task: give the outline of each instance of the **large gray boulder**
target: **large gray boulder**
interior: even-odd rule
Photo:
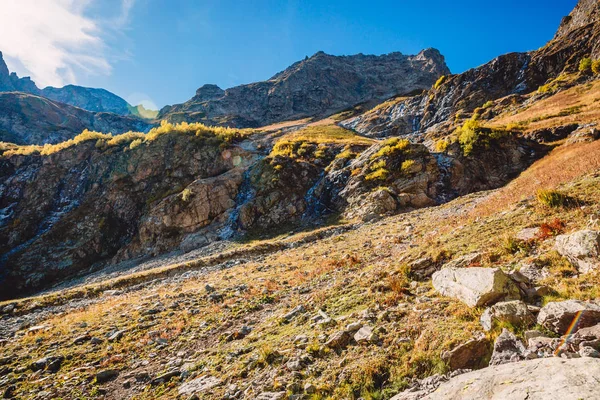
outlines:
[[[578,399],[600,399],[600,382],[597,378],[600,373],[600,360],[593,358],[583,358],[563,359],[554,357],[494,366],[457,376],[444,383],[434,392],[422,398],[429,400],[478,400],[482,399],[491,400],[555,400]],[[402,399],[402,397],[394,397],[393,400]]]
[[[600,305],[595,303],[576,300],[568,300],[560,302],[550,302],[540,310],[537,319],[537,323],[552,331],[562,335],[566,333],[572,323],[575,323],[575,328],[578,329],[593,326],[600,323]]]
[[[582,273],[587,273],[596,270],[600,267],[600,232],[591,230],[583,230],[567,235],[561,235],[556,238],[555,247],[560,254],[565,257]]]
[[[489,331],[498,323],[508,323],[516,327],[527,327],[535,322],[535,318],[525,303],[519,300],[514,301],[500,302],[490,307],[485,310],[480,319],[481,324],[485,331]]]
[[[474,268],[445,268],[433,274],[433,285],[436,291],[445,296],[455,298],[463,302],[472,307],[489,305],[502,300],[514,300],[520,298],[520,293],[518,288],[514,282],[501,270],[497,268],[486,268],[476,267]]]

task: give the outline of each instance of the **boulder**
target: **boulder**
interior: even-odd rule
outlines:
[[[529,355],[523,343],[512,333],[506,329],[503,329],[501,335],[496,339],[491,359],[489,365],[497,365],[515,362],[523,360]]]
[[[555,247],[560,254],[565,257],[582,273],[587,273],[596,270],[600,267],[600,232],[591,230],[583,230],[567,235],[561,235],[556,238]]]
[[[362,326],[354,335],[354,340],[359,344],[375,343],[379,341],[378,335],[374,332],[370,326]]]
[[[423,280],[429,278],[435,272],[439,269],[439,265],[437,265],[430,257],[424,257],[426,258],[421,258],[409,263],[410,272],[413,277],[419,280]]]
[[[475,338],[461,344],[449,351],[445,351],[441,355],[442,360],[448,365],[451,370],[466,369],[475,369],[482,366],[482,364],[490,355],[491,351],[489,342],[487,338],[482,337],[480,338]]]
[[[562,335],[566,333],[570,325],[575,322],[575,331],[582,328],[593,326],[600,323],[600,306],[595,303],[587,302],[576,300],[569,300],[560,302],[550,302],[540,310],[537,319],[537,323],[552,331]]]
[[[527,327],[535,322],[535,317],[529,310],[527,306],[523,301],[515,300],[516,301],[500,302],[486,309],[482,315],[480,321],[485,331],[489,331],[498,323],[508,323],[516,327]]]
[[[501,270],[497,268],[486,268],[476,267],[474,268],[445,268],[433,274],[433,285],[436,291],[445,296],[456,298],[470,306],[475,307],[489,305],[502,300],[512,300],[520,298],[520,293],[518,288],[512,280]]]
[[[583,358],[565,359],[553,357],[509,364],[497,365],[457,376],[440,385],[436,391],[422,398],[429,400],[465,399],[463,400],[488,399],[500,400],[507,399],[552,400],[577,399],[597,399],[600,392],[600,383],[597,378],[600,373],[600,360],[593,358]]]
[[[183,397],[189,397],[193,395],[202,393],[207,391],[217,386],[221,383],[219,379],[215,377],[209,376],[203,376],[192,380],[181,385],[178,390],[179,395]]]
[[[345,348],[348,344],[351,338],[350,334],[345,331],[339,331],[334,333],[330,336],[325,344],[328,347],[334,349],[341,349]]]

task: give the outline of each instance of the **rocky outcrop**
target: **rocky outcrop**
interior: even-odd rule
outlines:
[[[567,235],[561,235],[556,238],[555,247],[560,254],[565,257],[582,273],[586,273],[598,270],[600,267],[600,232],[591,230],[583,230]]]
[[[444,383],[434,392],[421,398],[429,400],[444,399],[462,399],[467,400],[484,399],[519,399],[542,400],[558,400],[570,398],[583,399],[592,399],[597,397],[600,386],[596,378],[600,371],[600,360],[591,358],[576,358],[572,359],[552,358],[542,359],[499,365],[468,373],[457,376]],[[393,397],[397,400],[404,397]]]
[[[432,281],[434,289],[444,296],[456,298],[470,306],[475,307],[492,304],[501,300],[518,299],[520,296],[518,288],[512,280],[501,270],[497,268],[485,268],[476,267],[472,268],[445,268],[433,274]]]
[[[151,125],[138,118],[122,116],[111,113],[100,112],[96,113],[61,103],[56,102],[40,96],[19,92],[0,93],[0,141],[21,144],[55,144],[71,139],[86,129],[117,134],[129,131],[148,131]]]
[[[411,57],[397,52],[380,56],[361,55],[349,56],[333,56],[320,52],[311,57],[296,63],[266,81],[231,88],[224,91],[214,85],[206,85],[198,90],[195,97],[185,103],[166,107],[160,111],[159,118],[179,122],[183,121],[243,127],[255,127],[281,121],[329,115],[357,104],[373,100],[383,100],[392,96],[429,88],[439,76],[450,73],[442,56],[436,49],[429,49]]]
[[[529,310],[527,306],[524,302],[517,300],[513,301],[498,303],[486,309],[482,315],[480,321],[485,331],[490,331],[497,323],[508,323],[516,327],[527,327],[535,322],[535,317]]]
[[[235,145],[229,145],[214,137],[200,137],[181,133],[164,134],[133,148],[128,141],[109,146],[97,140],[89,140],[46,156],[35,154],[26,156],[16,155],[0,157],[0,255],[0,298],[21,296],[82,272],[94,270],[116,256],[120,259],[175,249],[192,233],[215,223],[215,230],[222,225],[226,210],[233,205],[242,173],[236,168],[243,168],[254,159],[253,155]]]
[[[537,318],[537,323],[554,332],[561,334],[565,334],[569,329],[572,324],[575,329],[579,329],[592,326],[600,323],[600,305],[593,302],[587,302],[576,300],[568,300],[560,302],[551,302],[544,306],[540,311]]]
[[[512,53],[501,56],[481,66],[457,75],[450,75],[441,80],[430,90],[424,94],[387,103],[367,113],[343,122],[343,126],[365,135],[379,137],[414,134],[423,137],[427,132],[436,133],[452,130],[456,118],[469,114],[489,101],[513,95],[513,101],[519,101],[518,96],[535,91],[540,86],[564,72],[576,72],[580,60],[585,57],[600,58],[600,24],[598,18],[598,3],[594,0],[581,0],[571,15],[564,20],[555,38],[541,49],[527,53]]]
[[[451,350],[443,352],[442,351],[441,358],[448,366],[450,370],[469,369],[477,369],[483,366],[486,366],[491,353],[490,343],[486,337],[478,337],[470,340],[457,346]]]
[[[521,361],[527,358],[528,353],[522,342],[511,332],[504,328],[494,343],[493,353],[492,354],[489,365],[491,366],[517,362],[517,361]]]

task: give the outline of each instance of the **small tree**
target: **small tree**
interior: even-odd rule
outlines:
[[[592,63],[592,67],[591,68],[593,73],[596,74],[600,74],[600,60],[597,60]]]
[[[591,58],[587,58],[587,57],[580,61],[579,67],[579,71],[582,72],[589,72],[592,68],[592,62]]]

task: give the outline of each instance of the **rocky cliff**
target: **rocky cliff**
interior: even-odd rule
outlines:
[[[237,146],[230,145],[211,131],[198,135],[193,132],[155,135],[143,142],[145,135],[106,137],[98,134],[83,138],[71,147],[44,155],[39,154],[3,156],[0,161],[0,214],[0,285],[3,298],[47,285],[91,268],[113,257],[120,249],[123,253],[137,233],[136,245],[125,253],[130,256],[158,253],[178,247],[184,237],[216,221],[226,222],[226,211],[232,207],[242,176],[237,168],[244,167],[253,156]]]
[[[233,126],[258,127],[281,121],[329,115],[360,103],[372,100],[383,100],[392,96],[429,88],[439,76],[449,73],[443,57],[436,49],[429,49],[411,57],[397,52],[380,56],[363,55],[347,56],[333,56],[320,52],[307,59],[298,62],[266,81],[245,85],[223,90],[213,85],[206,85],[198,89],[195,97],[185,103],[166,107],[161,110],[159,117],[178,122],[184,121]]]

